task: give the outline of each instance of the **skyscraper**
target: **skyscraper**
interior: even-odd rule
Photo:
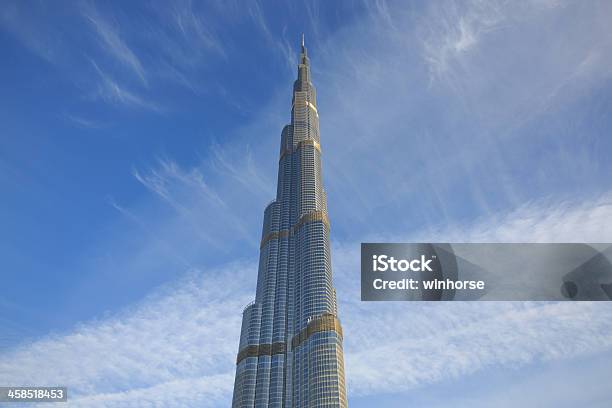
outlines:
[[[232,407],[276,407],[291,408],[314,407],[347,407],[345,386],[341,325],[337,317],[336,293],[332,283],[332,276],[326,196],[322,181],[319,123],[315,89],[311,82],[309,61],[302,37],[297,79],[293,87],[291,123],[282,129],[276,199],[265,208],[255,301],[244,308],[238,355]]]

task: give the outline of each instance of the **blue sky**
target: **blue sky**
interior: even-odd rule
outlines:
[[[612,308],[606,304],[495,303],[438,305],[360,303],[358,283],[358,249],[361,241],[610,242],[612,213],[612,122],[612,33],[607,20],[612,11],[608,2],[540,1],[513,2],[401,2],[64,2],[4,1],[0,6],[0,189],[0,325],[0,384],[67,384],[74,393],[73,406],[130,406],[163,404],[169,391],[198,389],[175,403],[184,406],[228,406],[242,308],[253,296],[263,207],[274,197],[280,130],[289,121],[291,90],[301,32],[306,35],[320,111],[325,182],[332,224],[333,264],[346,340],[347,375],[351,406],[402,406],[409,401],[420,406],[573,406],[589,395],[588,406],[602,406],[612,398],[610,391],[612,348]]]

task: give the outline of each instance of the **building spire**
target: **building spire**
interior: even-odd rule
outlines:
[[[305,46],[305,38],[304,33],[302,33],[301,42],[301,43],[300,64],[307,65],[308,65],[307,50]]]

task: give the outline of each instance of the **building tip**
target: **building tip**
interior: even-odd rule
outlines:
[[[306,47],[305,46],[304,32],[303,34],[302,32],[301,43],[302,48]]]

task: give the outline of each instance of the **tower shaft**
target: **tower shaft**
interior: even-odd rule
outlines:
[[[302,39],[297,81],[294,81],[290,124],[284,127],[281,136],[277,192],[276,199],[265,208],[255,300],[244,309],[237,363],[232,408],[269,407],[298,408],[307,407],[347,407],[347,401],[345,388],[342,340],[343,334],[338,318],[335,290],[333,286],[326,197],[322,177],[319,117],[316,101],[316,91],[310,80],[310,66],[306,48]]]

